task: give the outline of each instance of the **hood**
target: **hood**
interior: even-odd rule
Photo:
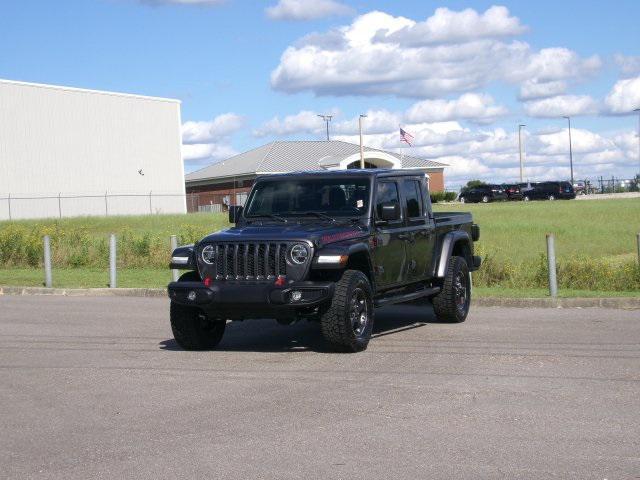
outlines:
[[[203,239],[201,243],[216,242],[253,241],[265,240],[282,241],[312,241],[314,245],[318,246],[368,235],[368,228],[361,225],[354,225],[342,224],[336,225],[325,223],[306,223],[298,223],[238,226],[210,234]]]

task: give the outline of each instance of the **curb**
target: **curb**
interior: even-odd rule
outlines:
[[[84,296],[107,297],[163,297],[167,296],[167,289],[135,288],[70,288],[66,289],[60,288],[28,287],[0,287],[0,296],[5,295],[30,296],[46,295],[59,296]]]
[[[534,308],[596,308],[640,310],[640,297],[577,298],[513,298],[491,297],[480,297],[473,300],[474,305],[483,307]],[[63,289],[59,288],[27,287],[0,287],[0,295],[29,296],[36,295],[75,296],[114,297],[167,297],[167,290],[162,288],[82,288],[78,289],[74,288]]]
[[[591,298],[513,298],[489,297],[480,297],[473,300],[474,305],[484,307],[536,308],[596,308],[619,309],[631,310],[640,309],[640,297],[621,297]]]

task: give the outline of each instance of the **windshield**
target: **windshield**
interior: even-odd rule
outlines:
[[[359,216],[368,213],[369,193],[369,181],[365,178],[342,178],[336,179],[318,178],[310,179],[301,179],[264,180],[256,184],[247,205],[245,212],[245,217],[276,216],[303,216],[308,215],[316,218],[346,216]]]

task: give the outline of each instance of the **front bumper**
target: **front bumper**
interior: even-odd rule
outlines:
[[[199,307],[206,311],[225,312],[231,318],[253,318],[258,310],[264,317],[271,313],[280,313],[288,311],[294,311],[302,307],[314,307],[330,299],[333,294],[334,286],[333,282],[314,282],[310,281],[292,282],[282,286],[278,286],[271,282],[233,281],[224,280],[213,283],[209,288],[201,282],[173,282],[168,285],[168,295],[172,301],[182,305]],[[300,299],[296,299],[294,292],[300,292]]]

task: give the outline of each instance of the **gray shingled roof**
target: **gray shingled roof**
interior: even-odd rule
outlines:
[[[341,141],[276,141],[248,151],[187,174],[185,178],[187,182],[235,176],[252,175],[258,173],[271,173],[322,169],[322,165],[338,163],[342,159],[355,154],[359,152],[359,145]],[[374,151],[383,152],[402,160],[402,167],[407,168],[441,168],[447,165],[433,161],[406,155],[402,157],[398,153],[367,147],[363,149],[368,152]]]

